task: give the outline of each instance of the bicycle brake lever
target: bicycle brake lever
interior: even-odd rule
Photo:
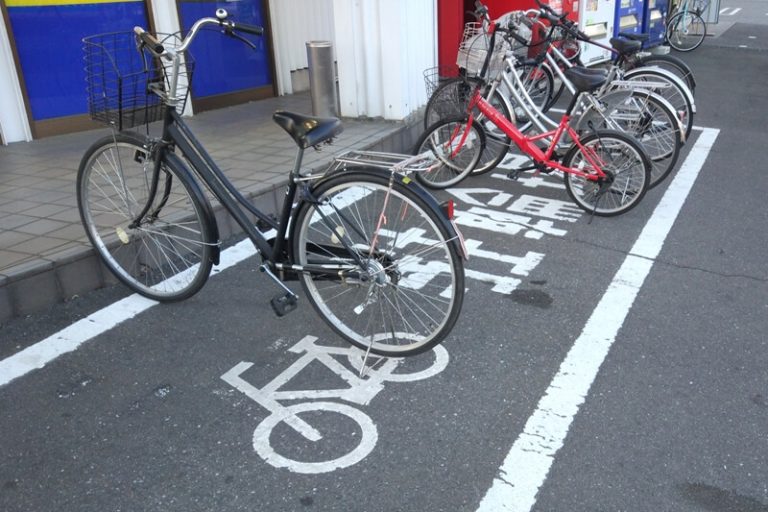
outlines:
[[[224,24],[224,33],[229,36],[237,39],[251,47],[254,50],[258,50],[255,44],[243,36],[234,31],[232,27],[229,25]]]

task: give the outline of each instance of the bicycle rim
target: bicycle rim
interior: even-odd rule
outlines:
[[[667,38],[671,47],[682,52],[692,51],[701,45],[706,35],[706,24],[700,16],[692,12],[676,14],[670,22]]]
[[[469,126],[466,119],[461,118],[439,122],[426,130],[416,145],[415,154],[420,154],[431,157],[434,163],[429,170],[416,173],[415,177],[419,183],[430,188],[442,189],[457,184],[472,172],[480,160],[486,148],[486,138],[482,127],[475,121]]]
[[[100,145],[95,145],[84,158],[78,174],[78,203],[82,222],[94,247],[112,273],[133,290],[148,297],[162,301],[182,300],[197,292],[205,283],[212,264],[211,234],[205,207],[199,201],[173,165],[165,164],[161,169],[157,192],[149,212],[139,226],[131,227],[132,222],[145,206],[150,190],[153,163],[139,140],[119,135],[115,144],[110,136]]]
[[[648,187],[652,187],[661,182],[672,171],[678,160],[681,143],[681,129],[675,114],[665,102],[658,100],[654,95],[637,93],[629,97],[623,102],[615,107],[609,115],[622,131],[632,135],[643,147],[651,160],[651,180]]]
[[[579,207],[598,216],[612,216],[627,212],[639,203],[647,189],[650,177],[650,164],[640,145],[621,133],[598,132],[588,135],[581,140],[582,145],[586,148],[589,158],[582,149],[574,145],[564,159],[564,165],[594,175],[595,171],[589,160],[595,157],[603,170],[608,176],[607,180],[595,181],[569,173],[565,174],[566,190]]]
[[[293,240],[294,261],[300,265],[339,265],[342,270],[331,275],[301,274],[301,280],[308,297],[322,318],[338,333],[354,345],[381,355],[394,356],[412,355],[430,349],[446,336],[456,321],[463,300],[464,280],[463,268],[454,242],[448,240],[436,212],[403,186],[388,188],[387,177],[359,174],[343,175],[330,180],[312,192],[323,206],[315,207],[305,203],[298,214]],[[357,252],[367,268],[362,277],[358,265],[342,243],[342,239]]]

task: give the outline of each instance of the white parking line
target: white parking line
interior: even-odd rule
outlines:
[[[82,344],[159,303],[137,294],[133,294],[96,312],[49,337],[5,359],[0,362],[0,387],[36,369],[40,369],[61,355],[75,350]],[[250,240],[246,239],[222,252],[219,265],[214,268],[215,274],[234,265],[256,253],[255,249]]]
[[[562,446],[575,416],[584,402],[598,371],[627,316],[638,293],[650,271],[719,133],[717,129],[704,128],[701,134],[664,195],[576,341],[567,355],[534,412],[527,422],[523,432],[513,445],[502,464],[496,477],[480,504],[477,512],[530,511],[536,501],[537,493],[545,481],[556,454]]]

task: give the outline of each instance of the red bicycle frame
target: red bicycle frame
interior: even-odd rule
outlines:
[[[570,116],[569,111],[562,115],[557,129],[529,137],[525,135],[509,120],[480,95],[480,89],[476,88],[470,101],[468,109],[469,117],[467,126],[471,125],[473,121],[472,109],[476,106],[484,116],[507,135],[523,152],[527,154],[538,164],[567,173],[573,174],[591,181],[597,181],[607,176],[602,169],[603,162],[593,150],[582,145],[576,132],[569,124]],[[592,168],[592,172],[585,172],[581,170],[563,165],[553,159],[554,152],[563,133],[567,133],[582,152],[585,158]],[[534,143],[551,137],[550,145],[545,152]]]

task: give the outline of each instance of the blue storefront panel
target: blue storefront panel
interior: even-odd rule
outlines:
[[[192,98],[202,98],[243,91],[271,85],[272,81],[266,36],[256,36],[241,34],[256,45],[256,50],[233,38],[224,36],[217,30],[202,31],[189,49],[195,61],[195,71],[192,81]],[[185,31],[190,29],[195,21],[204,17],[212,17],[218,8],[226,9],[232,20],[262,26],[266,26],[266,18],[261,0],[241,0],[234,2],[199,1],[180,1],[179,6],[182,26]]]
[[[81,2],[75,3],[56,0],[7,0],[6,4],[33,120],[37,121],[88,113],[83,59],[82,38],[89,35],[107,32],[130,31],[135,25],[147,27],[147,14],[144,2],[140,0],[118,2],[106,1]]]

